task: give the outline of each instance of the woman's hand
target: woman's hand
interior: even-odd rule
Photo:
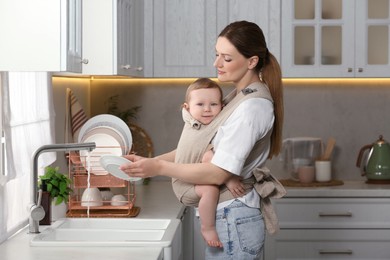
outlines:
[[[144,178],[153,177],[157,175],[158,175],[159,169],[159,160],[154,158],[146,158],[132,154],[133,155],[125,155],[124,157],[132,162],[133,163],[127,163],[120,166],[120,169],[126,173],[131,177],[139,177]]]

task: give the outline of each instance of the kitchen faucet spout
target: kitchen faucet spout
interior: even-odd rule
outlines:
[[[29,211],[30,209],[29,222],[29,233],[39,233],[39,221],[45,217],[45,213],[41,205],[41,190],[37,198],[38,190],[38,159],[40,154],[47,152],[71,151],[82,150],[87,150],[91,151],[96,148],[96,143],[91,142],[89,143],[78,143],[56,144],[46,145],[42,146],[36,150],[33,156],[32,163],[31,191],[30,196],[30,204]]]

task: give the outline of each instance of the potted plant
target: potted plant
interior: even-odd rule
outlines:
[[[39,185],[43,191],[42,202],[41,202],[46,214],[45,218],[41,220],[40,224],[47,225],[56,220],[62,217],[65,217],[67,209],[67,203],[69,200],[69,196],[72,190],[69,186],[71,183],[71,179],[69,179],[67,175],[60,172],[59,167],[46,166],[44,175],[39,177]]]
[[[69,199],[69,196],[72,191],[72,189],[68,186],[72,183],[68,176],[60,172],[58,167],[47,166],[45,169],[45,174],[39,177],[40,179],[40,185],[44,188],[46,185],[46,191],[49,192],[51,198],[53,201],[56,197],[55,205],[59,205],[63,202],[67,203]]]

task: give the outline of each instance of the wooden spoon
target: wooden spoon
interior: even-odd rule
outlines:
[[[331,137],[330,137],[327,142],[326,149],[321,159],[322,160],[330,160],[331,155],[333,151],[335,144],[336,143],[335,138]]]

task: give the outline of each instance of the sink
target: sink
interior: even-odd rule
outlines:
[[[36,247],[41,246],[47,247],[54,246],[63,246],[98,247],[105,246],[148,247],[160,247],[164,248],[164,259],[176,259],[175,255],[180,255],[181,249],[181,223],[179,219],[143,219],[121,218],[65,218],[57,221],[52,225],[44,230],[39,234],[34,236],[30,242],[30,246]]]

